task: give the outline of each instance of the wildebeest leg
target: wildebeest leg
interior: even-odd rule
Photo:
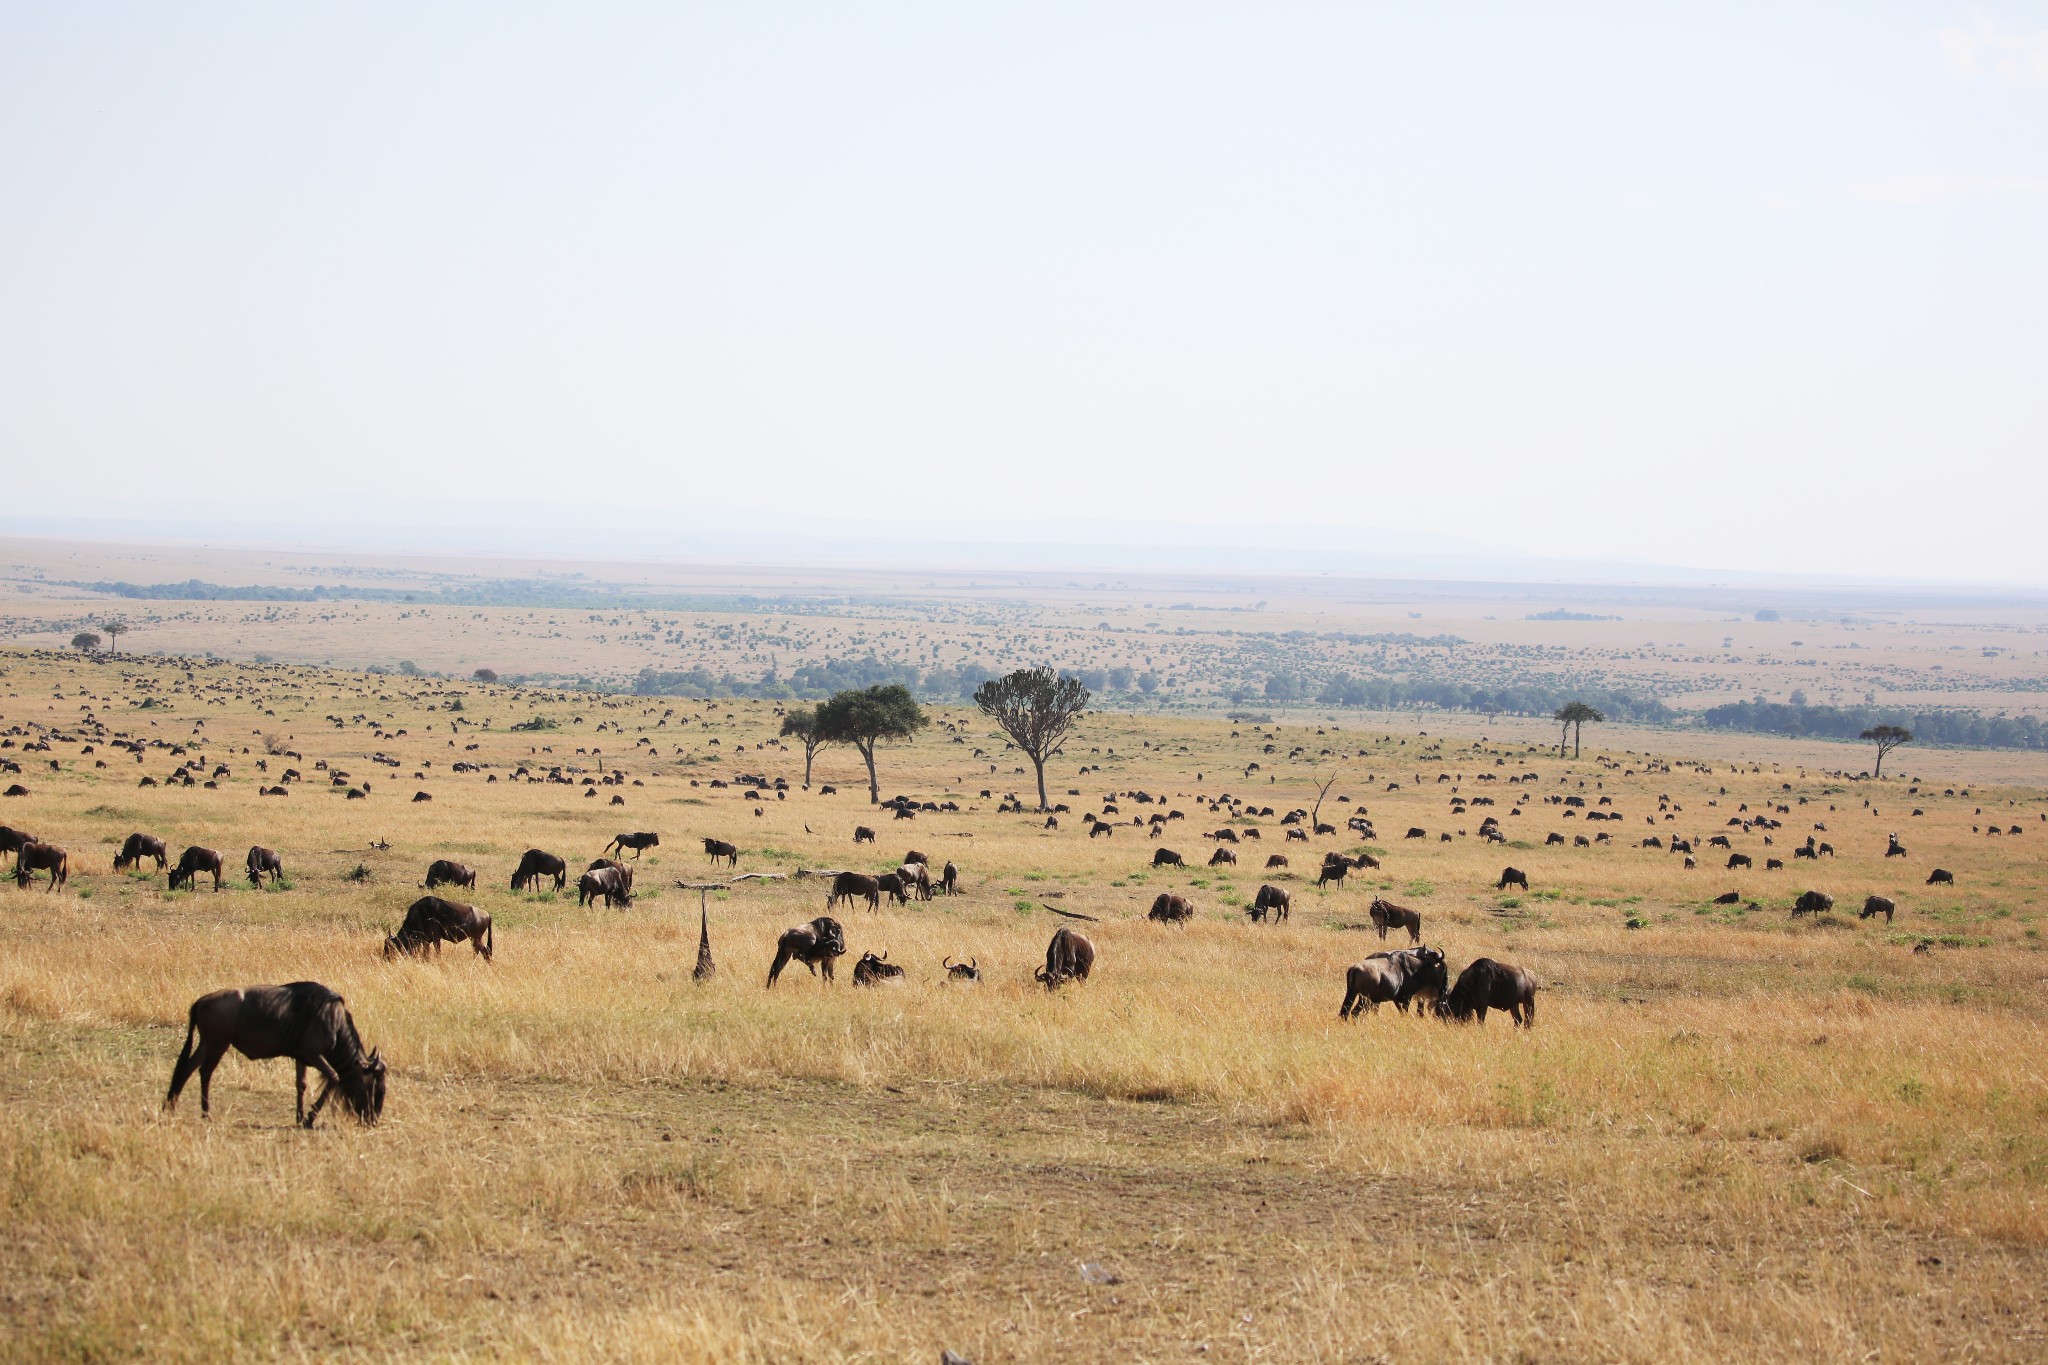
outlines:
[[[223,1042],[217,1045],[203,1039],[198,1062],[202,1099],[202,1117],[210,1117],[210,1083],[212,1074],[227,1050],[227,1044]]]
[[[767,987],[772,988],[776,982],[781,972],[791,958],[791,954],[787,948],[779,946],[767,978]]]
[[[319,1113],[340,1081],[339,1075],[324,1057],[315,1057],[309,1062],[299,1062],[301,1098],[303,1104],[304,1069],[309,1065],[317,1069],[323,1077],[323,1084],[309,1112],[305,1113],[302,1120],[303,1126],[309,1130],[313,1127]]]
[[[1347,988],[1346,996],[1340,1010],[1340,1020],[1346,1020],[1350,1018],[1353,1012],[1353,1007],[1360,993],[1354,988]]]
[[[1478,1024],[1483,1025],[1486,1017],[1488,1007],[1484,1004],[1479,1004],[1475,1009],[1475,1019]]]
[[[295,1062],[296,1102],[295,1121],[301,1125],[305,1124],[306,1092],[306,1065],[303,1061]]]

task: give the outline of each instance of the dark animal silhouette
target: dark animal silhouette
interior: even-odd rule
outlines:
[[[21,846],[16,852],[16,878],[18,887],[27,888],[31,883],[33,874],[39,871],[47,873],[50,879],[46,892],[52,892],[68,882],[68,853],[60,846],[39,842],[30,842]]]
[[[1370,1008],[1376,1012],[1379,1005],[1392,1000],[1404,1014],[1419,993],[1433,1000],[1441,998],[1447,974],[1444,955],[1436,949],[1414,948],[1392,952],[1376,953],[1346,970],[1346,995],[1340,1009],[1340,1020],[1353,1018]]]
[[[1419,943],[1421,918],[1418,912],[1404,908],[1380,898],[1375,898],[1369,908],[1369,916],[1376,929],[1381,940],[1385,940],[1391,929],[1404,928],[1408,931],[1412,944]]]
[[[1474,1017],[1482,1025],[1489,1009],[1507,1010],[1518,1026],[1533,1028],[1536,984],[1525,970],[1487,958],[1479,958],[1468,966],[1438,1003],[1438,1013],[1459,1021]]]
[[[944,866],[938,885],[945,894],[949,895],[959,894],[958,882],[959,878],[958,868],[949,860]]]
[[[1936,884],[1954,884],[1954,878],[1953,873],[1945,869],[1936,868],[1931,872],[1925,884],[1931,885]]]
[[[1071,980],[1088,980],[1097,954],[1091,941],[1071,928],[1061,926],[1049,941],[1044,965],[1034,972],[1034,978],[1050,991]]]
[[[245,869],[252,885],[259,887],[263,886],[263,878],[267,875],[275,885],[284,875],[281,857],[275,850],[262,846],[252,846],[248,851],[245,861]]]
[[[1892,899],[1871,894],[1866,900],[1859,914],[1859,919],[1867,919],[1880,914],[1890,923],[1896,913],[1896,904]]]
[[[1163,847],[1155,850],[1151,862],[1152,867],[1169,866],[1185,866],[1184,860],[1178,852]]]
[[[1796,901],[1792,910],[1792,915],[1828,913],[1832,911],[1835,902],[1831,895],[1814,890],[1808,890],[1800,895]]]
[[[559,892],[566,887],[567,865],[564,859],[538,849],[529,849],[523,856],[511,879],[510,890],[538,890],[542,878],[553,877],[554,889]]]
[[[1714,898],[1713,903],[1719,905],[1731,905],[1739,903],[1741,897],[1738,891],[1729,891]]]
[[[778,939],[777,952],[767,978],[767,986],[772,988],[786,965],[793,960],[803,963],[815,975],[821,974],[826,982],[833,981],[833,961],[846,952],[843,929],[837,920],[829,917],[819,917],[804,925],[795,926],[785,931]]]
[[[1530,887],[1525,873],[1516,868],[1509,866],[1504,869],[1496,885],[1496,890],[1504,890],[1510,886],[1515,886],[1526,892]]]
[[[972,957],[968,963],[953,963],[948,955],[941,963],[947,974],[946,979],[950,982],[978,982],[982,979],[978,969],[978,959]]]
[[[880,885],[877,877],[851,872],[840,872],[835,878],[827,899],[827,909],[831,909],[843,898],[850,908],[856,897],[863,899],[871,910],[879,909]]]
[[[876,832],[871,828],[864,826],[857,826],[852,840],[857,844],[865,842],[872,843],[876,841]]]
[[[401,927],[385,940],[383,951],[387,959],[400,952],[417,956],[430,949],[437,958],[443,943],[470,942],[474,952],[488,963],[492,959],[494,948],[491,916],[468,905],[428,895],[417,900],[409,907]]]
[[[167,869],[167,852],[164,841],[160,838],[138,832],[130,834],[114,860],[113,869],[118,872],[130,867],[139,869],[143,859],[154,859],[160,873]]]
[[[633,850],[636,861],[645,849],[659,846],[660,840],[658,833],[649,832],[620,833],[604,848],[607,853],[615,851],[622,853],[629,849]]]
[[[722,859],[726,860],[729,866],[737,867],[738,849],[735,843],[707,837],[703,839],[704,852],[713,864]]]
[[[0,825],[0,855],[13,856],[26,844],[38,841],[33,834]]]
[[[180,1092],[195,1070],[200,1074],[202,1114],[210,1114],[210,1078],[230,1046],[252,1061],[288,1056],[297,1064],[297,1121],[311,1129],[331,1093],[339,1092],[343,1105],[365,1124],[375,1124],[381,1115],[386,1093],[387,1068],[378,1051],[365,1051],[342,996],[317,982],[223,990],[200,997],[188,1010],[188,1036],[176,1061],[164,1109],[173,1111]],[[309,1112],[304,1100],[308,1067],[320,1073],[324,1083]]]
[[[1726,864],[1726,869],[1745,868],[1753,868],[1753,861],[1749,855],[1738,853],[1731,853]]]
[[[1156,896],[1147,917],[1151,921],[1163,923],[1183,923],[1193,918],[1195,911],[1193,904],[1185,898],[1175,893],[1163,892]]]
[[[196,889],[196,876],[203,873],[212,874],[216,893],[222,889],[224,859],[219,851],[195,846],[187,848],[181,856],[179,863],[169,874],[170,890],[177,890],[182,885]]]
[[[878,956],[871,951],[864,954],[853,969],[853,984],[858,987],[878,985],[894,981],[901,981],[904,977],[904,968],[888,963],[886,952]]]
[[[586,905],[595,900],[602,899],[607,908],[628,908],[632,902],[632,872],[615,864],[607,864],[585,872],[579,880],[579,906]]]
[[[1210,866],[1225,864],[1236,865],[1236,854],[1228,848],[1218,847],[1213,853],[1209,862]]]
[[[1275,853],[1268,856],[1265,865],[1266,869],[1283,868],[1289,867],[1289,859],[1284,855]]]
[[[905,876],[901,870],[880,874],[874,878],[879,892],[888,895],[892,904],[907,904],[915,885],[914,880]]]
[[[469,889],[474,889],[477,874],[474,869],[451,860],[441,859],[431,864],[423,884],[423,889],[433,889],[441,885],[454,885]]]
[[[1274,924],[1291,916],[1291,895],[1285,889],[1262,883],[1248,912],[1253,922],[1263,922],[1270,913]]]
[[[1334,860],[1326,859],[1319,870],[1316,886],[1320,888],[1332,882],[1341,884],[1352,870],[1349,862],[1339,857]]]

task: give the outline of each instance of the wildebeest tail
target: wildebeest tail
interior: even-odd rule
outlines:
[[[484,955],[487,961],[491,961],[494,951],[494,924],[490,918],[486,916]]]
[[[188,1011],[188,1032],[181,1051],[174,1064],[173,1077],[165,1101],[166,1109],[173,1103],[188,1070],[193,1064],[197,1022],[197,1001]]]

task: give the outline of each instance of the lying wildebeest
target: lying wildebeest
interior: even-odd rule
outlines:
[[[1510,866],[1505,868],[1501,874],[1496,886],[1496,890],[1504,890],[1510,886],[1516,886],[1526,892],[1530,887],[1525,873],[1516,868]]]
[[[938,886],[947,895],[959,894],[958,882],[959,878],[958,868],[949,860],[943,867]]]
[[[1162,892],[1155,899],[1147,916],[1149,920],[1162,923],[1182,923],[1193,918],[1195,911],[1191,902],[1176,893]]]
[[[1043,983],[1050,992],[1068,981],[1088,979],[1095,959],[1095,950],[1091,941],[1071,928],[1061,926],[1049,941],[1044,966],[1034,972],[1034,980]]]
[[[1954,878],[1953,873],[1945,869],[1936,868],[1931,872],[1925,884],[1954,884]]]
[[[1254,923],[1261,923],[1270,914],[1275,924],[1291,916],[1291,896],[1286,890],[1267,884],[1261,884],[1247,913]]]
[[[953,964],[949,954],[942,962],[949,982],[978,982],[982,979],[978,969],[978,958],[971,958],[968,963]]]
[[[1814,890],[1808,890],[1798,897],[1791,912],[1793,916],[1831,912],[1835,902],[1831,895]]]
[[[1740,853],[1731,853],[1726,864],[1726,869],[1745,868],[1753,868],[1752,858],[1748,855]]]
[[[722,859],[726,860],[730,866],[737,867],[738,849],[735,843],[707,837],[702,840],[705,854],[713,864]]]
[[[114,860],[113,869],[118,872],[130,867],[140,870],[140,864],[145,859],[154,859],[160,873],[166,870],[168,861],[165,843],[161,838],[136,832],[129,835]]]
[[[1876,915],[1882,914],[1889,924],[1892,921],[1896,910],[1896,904],[1892,899],[1871,894],[1867,899],[1859,915],[1859,919],[1867,919]]]
[[[792,960],[801,962],[816,975],[821,973],[826,982],[833,981],[833,961],[846,952],[843,929],[835,918],[819,917],[804,925],[795,926],[783,932],[778,941],[777,952],[767,978],[767,986],[772,988],[786,965]]]
[[[169,873],[169,888],[174,891],[182,885],[196,889],[196,876],[202,873],[211,873],[216,893],[221,890],[223,878],[223,858],[219,851],[191,845],[184,851],[178,865]]]
[[[1369,907],[1369,916],[1376,929],[1381,940],[1386,940],[1390,929],[1406,928],[1410,935],[1412,943],[1419,943],[1421,919],[1419,913],[1376,897]]]
[[[1267,869],[1280,868],[1285,868],[1289,866],[1289,859],[1284,855],[1275,853],[1268,856],[1265,866]]]
[[[433,889],[444,884],[459,886],[469,889],[475,888],[476,872],[468,866],[446,859],[442,859],[430,864],[422,889]]]
[[[1185,866],[1184,860],[1178,852],[1163,847],[1155,850],[1151,863],[1152,867],[1169,866]]]
[[[559,892],[566,887],[567,865],[564,859],[538,849],[528,849],[511,878],[510,889],[514,891],[537,889],[542,878],[551,876],[554,880],[554,889]]]
[[[210,1078],[230,1046],[252,1061],[288,1056],[297,1064],[297,1121],[310,1129],[331,1093],[338,1089],[345,1107],[367,1125],[378,1122],[385,1099],[387,1068],[378,1051],[365,1052],[342,996],[318,982],[295,982],[284,985],[222,990],[198,998],[188,1010],[188,1034],[174,1069],[164,1109],[174,1110],[180,1091],[196,1069],[200,1077],[203,1115],[210,1114]],[[319,1071],[324,1083],[309,1112],[305,1102],[307,1068]]]
[[[902,967],[888,963],[886,952],[878,956],[870,950],[856,964],[853,971],[853,984],[858,987],[879,985],[886,982],[903,980],[905,973]]]
[[[273,885],[283,878],[284,873],[281,857],[275,850],[262,846],[252,846],[245,857],[245,870],[252,885],[260,888],[263,884],[263,878],[268,875]]]
[[[645,849],[659,846],[660,840],[658,833],[649,832],[620,833],[604,848],[607,853],[615,851],[622,853],[629,849],[633,850],[635,859],[639,858]]]
[[[585,872],[579,880],[579,907],[601,898],[608,908],[628,908],[632,902],[632,872],[611,863]]]
[[[1232,850],[1219,846],[1213,853],[1209,861],[1210,866],[1225,864],[1236,865],[1236,855]]]
[[[1741,898],[1740,893],[1736,891],[1729,891],[1714,898],[1712,903],[1719,905],[1731,905],[1739,903]]]
[[[877,836],[874,830],[865,826],[857,826],[854,832],[853,840],[856,845],[864,842],[871,843],[875,842]]]
[[[15,875],[19,887],[26,888],[31,884],[33,874],[39,871],[48,872],[49,878],[48,893],[68,883],[68,853],[60,847],[42,842],[29,842],[17,849]]]
[[[488,963],[492,958],[494,948],[491,916],[470,905],[450,901],[433,896],[419,898],[410,906],[401,927],[385,940],[383,951],[387,959],[400,952],[415,956],[431,948],[437,958],[444,942],[470,942],[474,951]]]
[[[1439,1015],[1459,1020],[1475,1017],[1482,1025],[1488,1009],[1503,1009],[1509,1012],[1518,1026],[1533,1028],[1536,983],[1526,970],[1481,957],[1465,968],[1451,988],[1436,1004]]]
[[[1379,1005],[1392,1000],[1403,1013],[1418,993],[1440,1000],[1447,974],[1444,955],[1436,949],[1414,948],[1374,954],[1347,969],[1345,998],[1340,1008],[1340,1020],[1354,1018],[1370,1007],[1376,1012]]]
[[[879,909],[880,885],[877,877],[851,872],[840,872],[835,878],[827,899],[827,909],[833,908],[840,899],[845,899],[850,908],[856,897],[864,899],[871,910]]]

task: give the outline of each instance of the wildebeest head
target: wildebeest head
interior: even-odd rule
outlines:
[[[949,955],[941,962],[947,973],[948,980],[973,982],[981,980],[981,975],[978,970],[978,958],[971,958],[968,963],[953,963]]]
[[[357,1071],[344,1075],[340,1091],[343,1104],[365,1125],[374,1125],[379,1121],[385,1101],[388,1066],[381,1058],[381,1049],[373,1049]]]
[[[843,928],[836,919],[829,917],[818,917],[811,922],[811,926],[816,934],[819,947],[832,956],[844,956],[846,948]]]

